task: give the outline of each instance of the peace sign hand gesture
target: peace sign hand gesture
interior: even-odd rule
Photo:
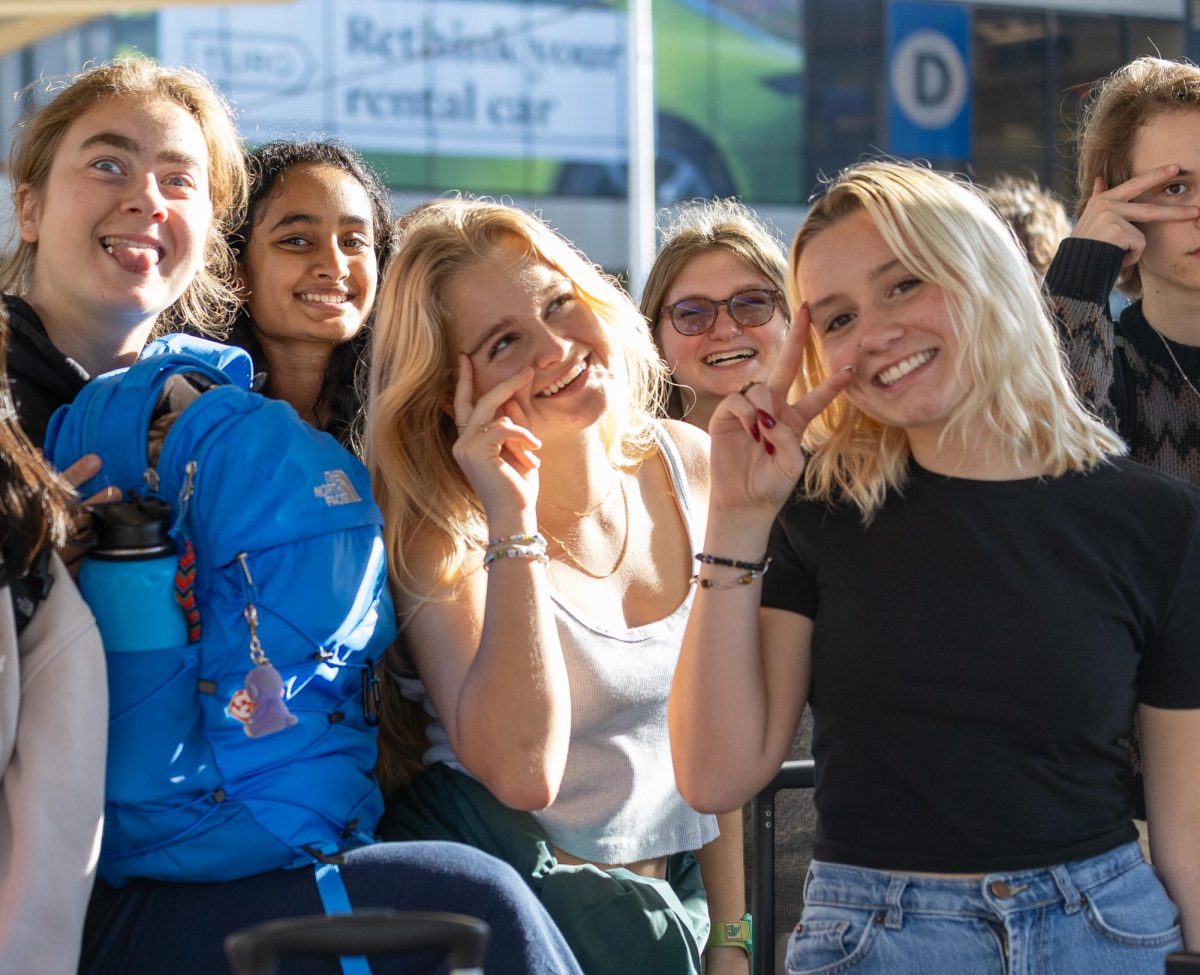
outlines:
[[[709,429],[712,440],[710,506],[715,510],[774,517],[795,487],[807,460],[800,444],[808,426],[850,382],[853,374],[847,369],[833,375],[792,404],[787,404],[787,393],[799,370],[811,322],[807,306],[802,304],[793,317],[793,323],[777,361],[766,383],[755,383],[725,398],[715,411]]]
[[[1139,198],[1180,172],[1180,166],[1169,164],[1130,179],[1110,189],[1102,177],[1096,177],[1093,193],[1080,216],[1072,237],[1097,240],[1115,245],[1126,251],[1121,266],[1128,267],[1139,262],[1146,245],[1146,238],[1139,224],[1180,220],[1196,220],[1200,215],[1200,207],[1173,203],[1135,202]]]
[[[460,355],[454,402],[454,415],[459,436],[452,449],[453,455],[482,504],[490,526],[496,526],[500,534],[534,530],[536,519],[535,508],[539,490],[540,440],[527,428],[528,420],[516,397],[517,393],[530,385],[535,370],[527,368],[501,382],[475,400],[473,366],[467,355]]]

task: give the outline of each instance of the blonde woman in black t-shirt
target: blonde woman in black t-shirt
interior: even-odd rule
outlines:
[[[769,381],[728,397],[714,414],[710,516],[694,606],[671,696],[672,749],[680,790],[696,809],[735,809],[775,774],[805,703],[814,710],[819,830],[803,916],[788,948],[790,975],[852,969],[857,973],[1159,973],[1170,950],[1200,945],[1200,789],[1192,769],[1200,738],[1200,665],[1194,645],[1200,622],[1200,491],[1122,459],[1122,443],[1081,407],[1071,388],[1032,271],[1002,223],[977,192],[959,181],[904,163],[865,163],[843,172],[814,205],[791,249],[795,328]],[[1152,847],[1161,881],[1141,857],[1124,786],[1133,769],[1124,743],[1136,713],[1141,725]],[[809,392],[790,407],[784,397],[799,369]]]

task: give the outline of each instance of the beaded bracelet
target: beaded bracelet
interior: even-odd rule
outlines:
[[[538,532],[532,533],[518,533],[511,536],[491,539],[483,559],[483,564],[486,570],[495,561],[506,558],[520,558],[548,563],[547,540]]]
[[[759,562],[746,562],[704,553],[697,553],[694,558],[702,564],[730,567],[763,574],[770,562],[770,558],[764,554],[763,560]]]
[[[701,578],[698,574],[691,577],[688,585],[697,585],[703,589],[729,590],[742,585],[748,585],[766,574],[772,559],[768,557],[757,567],[751,568],[743,575],[737,577],[725,583],[719,583],[713,580]],[[724,564],[722,563],[710,563],[714,564]]]
[[[530,533],[522,532],[511,535],[489,539],[488,548],[513,544],[539,546],[543,548],[547,546],[547,539],[539,532]]]
[[[488,569],[492,563],[505,558],[521,558],[544,563],[548,563],[549,559],[545,549],[530,545],[524,546],[516,545],[490,547],[487,551],[483,560],[484,569]]]

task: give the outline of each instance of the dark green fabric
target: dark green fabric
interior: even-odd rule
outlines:
[[[698,863],[690,850],[669,857],[666,881],[642,877],[622,868],[605,871],[591,865],[560,865],[545,834],[532,815],[505,807],[475,780],[440,763],[423,772],[389,804],[378,830],[384,840],[448,840],[472,845],[509,863],[525,879],[555,921],[586,975],[628,975],[633,972],[660,975],[700,975],[700,956],[710,931],[707,904]]]

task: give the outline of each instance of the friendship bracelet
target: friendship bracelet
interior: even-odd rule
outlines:
[[[691,577],[688,585],[697,585],[703,589],[727,590],[744,585],[748,585],[765,575],[772,560],[768,556],[759,567],[751,568],[747,573],[725,583],[719,583],[713,580],[701,578],[698,574]]]
[[[761,562],[750,562],[740,561],[704,553],[697,553],[694,558],[702,564],[730,567],[755,572],[760,575],[764,573],[771,560],[765,554]]]
[[[546,538],[539,532],[530,533],[522,532],[508,536],[489,539],[488,548],[512,544],[527,546],[531,545],[545,548],[548,544]]]

